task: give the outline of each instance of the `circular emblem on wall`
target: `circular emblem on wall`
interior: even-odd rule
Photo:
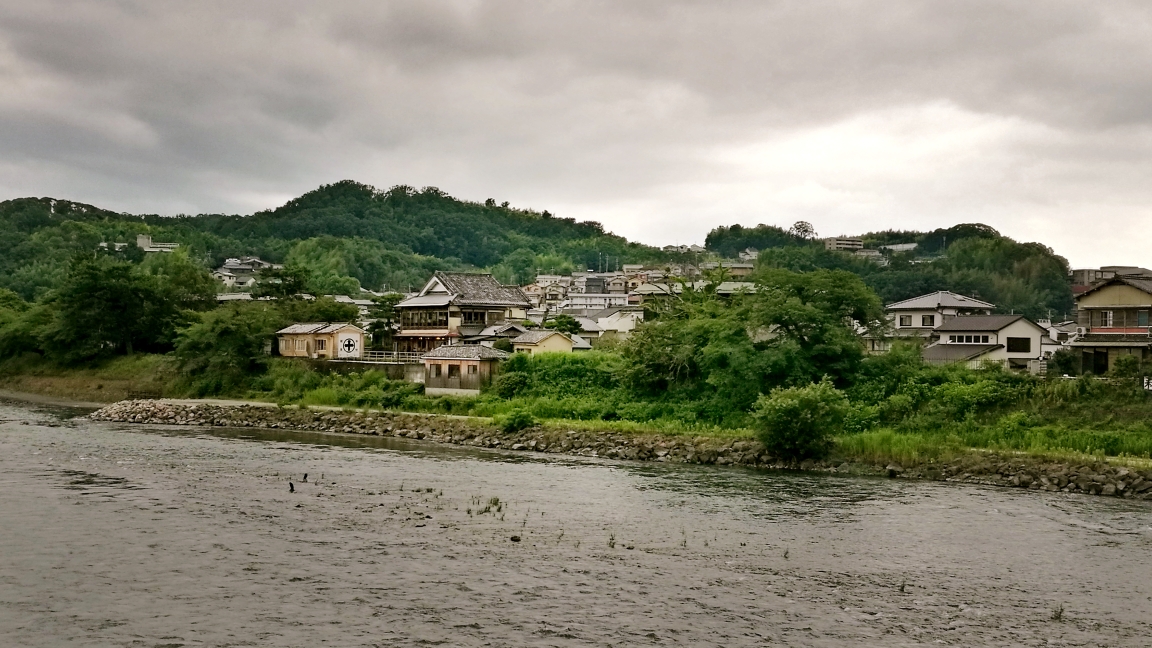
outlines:
[[[346,353],[351,353],[357,350],[357,342],[352,338],[346,338],[341,342],[342,350]]]

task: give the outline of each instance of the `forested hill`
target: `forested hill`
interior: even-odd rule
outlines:
[[[570,272],[574,269],[593,268],[606,259],[615,265],[666,260],[668,255],[603,231],[599,224],[554,217],[551,213],[517,209],[489,200],[482,204],[458,200],[435,188],[415,189],[402,185],[383,191],[353,181],[342,181],[314,190],[276,209],[247,216],[229,215],[169,216],[120,214],[65,200],[26,198],[0,202],[0,285],[31,299],[58,285],[69,260],[78,252],[94,250],[101,242],[135,243],[137,233],[150,233],[156,241],[185,244],[193,257],[214,268],[228,258],[252,254],[273,262],[293,263],[308,268],[319,292],[347,292],[360,286],[376,290],[385,287],[403,289],[423,283],[434,269],[486,268],[506,282],[528,282],[540,271]]]
[[[758,249],[760,265],[800,270],[838,268],[857,273],[887,304],[940,290],[948,290],[995,303],[999,312],[1024,314],[1035,319],[1051,317],[1060,319],[1070,315],[1073,307],[1068,261],[1040,243],[1019,243],[984,224],[963,224],[930,232],[896,231],[875,232],[859,235],[866,247],[873,249],[896,244],[917,244],[913,250],[898,252],[884,251],[887,266],[846,253],[826,250],[821,242],[802,238],[792,231],[769,225],[720,227],[709,232],[705,248],[721,256],[730,257],[748,248]]]
[[[156,241],[180,243],[204,267],[216,267],[227,258],[250,255],[307,269],[314,291],[329,294],[356,294],[360,288],[405,290],[421,285],[435,269],[480,269],[490,271],[504,282],[529,283],[538,272],[566,273],[578,269],[685,260],[605,232],[600,225],[512,207],[492,200],[480,203],[458,200],[435,188],[397,186],[385,191],[351,181],[341,181],[305,194],[276,209],[245,216],[231,215],[170,216],[118,214],[90,205],[46,198],[26,198],[0,202],[0,286],[32,300],[61,285],[68,263],[77,253],[90,253],[102,243],[129,243],[124,253],[137,256],[136,234],[150,233]],[[760,264],[799,270],[838,268],[857,273],[888,303],[938,290],[950,290],[996,303],[1001,311],[1022,313],[1034,317],[1061,317],[1073,309],[1066,261],[1039,243],[1019,243],[982,224],[967,224],[930,232],[878,232],[862,235],[868,247],[899,243],[917,243],[915,251],[889,254],[887,267],[846,253],[828,251],[806,231],[769,226],[716,228],[707,236],[706,247],[713,255],[730,259],[749,247],[760,250]]]

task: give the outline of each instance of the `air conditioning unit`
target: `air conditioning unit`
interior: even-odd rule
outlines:
[[[1084,335],[1087,333],[1087,329],[1084,327],[1077,327],[1076,331],[1077,335]]]

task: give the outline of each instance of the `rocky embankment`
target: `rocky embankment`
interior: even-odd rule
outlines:
[[[976,452],[945,463],[930,462],[915,466],[879,465],[841,460],[834,463],[807,462],[797,465],[781,462],[766,452],[764,446],[755,440],[532,428],[510,433],[472,419],[432,415],[386,412],[353,412],[249,406],[190,405],[153,400],[128,400],[109,405],[87,416],[92,420],[147,424],[288,429],[401,437],[444,443],[519,451],[566,454],[631,460],[817,470],[855,474],[886,474],[891,477],[969,482],[1038,490],[1071,492],[1152,500],[1152,470],[1139,471],[1102,462],[1075,465],[1025,457]]]

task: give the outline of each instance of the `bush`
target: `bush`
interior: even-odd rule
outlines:
[[[514,397],[519,393],[523,392],[530,386],[530,379],[529,374],[521,371],[511,371],[499,375],[493,384],[492,391],[501,398],[509,399]]]
[[[530,412],[521,408],[515,408],[507,414],[496,418],[496,423],[505,433],[513,433],[534,426],[537,422]]]
[[[831,448],[832,437],[842,431],[849,407],[846,396],[834,387],[826,377],[822,382],[802,387],[778,388],[759,398],[756,404],[754,415],[759,437],[769,452],[779,458],[793,461],[822,458]]]

